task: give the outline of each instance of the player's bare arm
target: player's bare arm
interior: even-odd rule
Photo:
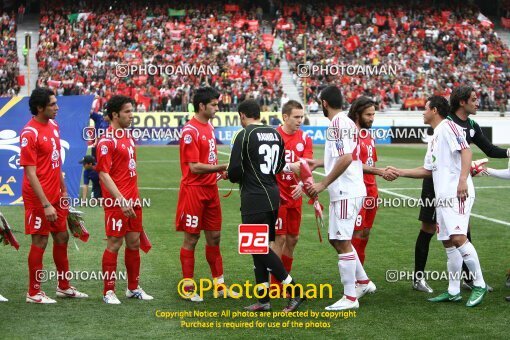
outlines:
[[[388,169],[396,170],[399,176],[400,177],[413,178],[417,179],[428,178],[432,177],[432,171],[426,169],[423,167],[424,166],[412,169],[398,169],[394,167],[388,165]]]
[[[225,171],[227,169],[228,165],[229,164],[220,164],[214,165],[195,162],[191,163],[191,162],[187,164],[189,164],[190,170],[193,174],[206,174]]]
[[[309,166],[312,171],[319,167],[324,167],[324,160],[322,159],[309,159],[305,160],[307,161]]]
[[[26,174],[31,187],[39,199],[44,209],[45,217],[49,222],[53,222],[57,220],[57,214],[55,208],[51,204],[45,195],[39,180],[36,174],[36,166],[28,166],[28,164],[25,168]]]
[[[136,215],[132,206],[132,202],[126,201],[118,189],[116,185],[109,174],[105,172],[99,171],[99,178],[116,201],[122,202],[121,209],[125,216],[133,218],[137,216]]]
[[[465,149],[461,150],[461,172],[457,189],[457,196],[460,201],[464,201],[468,196],[468,186],[467,181],[470,171],[472,156],[472,152],[470,148]]]
[[[363,164],[363,173],[368,174],[376,175],[382,177],[386,180],[388,181],[392,181],[398,178],[398,172],[393,169],[389,168],[388,167],[384,169],[380,168],[372,167],[365,164]]]
[[[326,189],[326,188],[340,176],[341,176],[348,167],[352,162],[352,154],[348,153],[350,154],[345,154],[339,157],[334,166],[331,172],[320,182],[314,184],[310,187],[309,191],[312,196],[315,196]]]

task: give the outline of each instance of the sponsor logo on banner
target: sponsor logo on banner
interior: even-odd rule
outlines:
[[[0,205],[23,205],[22,192],[23,168],[20,164],[20,151],[29,144],[27,135],[20,138],[20,133],[33,116],[27,110],[29,97],[1,97],[0,102],[0,157]],[[53,137],[44,139],[45,135],[38,141],[47,142],[56,137],[60,139],[60,148],[57,148],[54,142],[52,152],[47,162],[56,162],[61,160],[62,171],[66,181],[68,192],[71,197],[78,197],[83,168],[79,162],[87,152],[87,145],[82,136],[82,132],[89,123],[88,115],[83,116],[83,112],[88,112],[92,104],[93,96],[63,96],[58,98],[60,110],[67,114],[58,116],[56,121],[61,130],[52,129]]]
[[[269,226],[266,224],[240,224],[238,231],[238,246],[239,254],[265,254],[269,253]]]

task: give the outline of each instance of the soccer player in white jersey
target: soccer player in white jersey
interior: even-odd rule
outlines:
[[[484,280],[476,250],[466,237],[470,214],[475,198],[475,191],[470,172],[472,153],[462,131],[461,127],[446,118],[449,111],[449,105],[445,98],[438,96],[432,96],[427,101],[424,114],[424,122],[434,128],[434,133],[429,143],[423,166],[415,169],[397,169],[400,176],[412,178],[424,178],[432,175],[436,197],[437,233],[438,240],[442,241],[447,255],[447,267],[449,275],[449,282],[448,291],[430,299],[431,302],[454,302],[461,301],[460,284],[462,264],[464,261],[474,276],[472,293],[465,306],[473,307],[481,303],[488,290]]]
[[[328,137],[325,144],[324,160],[314,160],[310,162],[312,169],[324,165],[326,176],[322,181],[311,186],[308,190],[313,197],[327,188],[330,196],[328,240],[338,253],[338,264],[341,280],[344,286],[344,294],[342,298],[330,306],[326,307],[326,310],[337,310],[354,309],[359,307],[358,299],[367,293],[375,292],[376,286],[368,277],[351,242],[356,220],[366,194],[366,190],[363,180],[363,172],[362,163],[359,158],[358,130],[355,124],[342,110],[342,94],[337,86],[328,86],[321,92],[320,97],[324,115],[331,121],[328,130]]]

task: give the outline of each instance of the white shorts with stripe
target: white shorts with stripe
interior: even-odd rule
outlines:
[[[352,198],[335,201],[330,203],[329,210],[329,225],[328,232],[330,240],[351,240],[355,225],[356,219],[361,209],[364,197],[355,197],[357,198]]]
[[[469,197],[463,202],[459,202],[456,198],[451,200],[452,202],[451,206],[440,206],[436,207],[437,225],[437,239],[441,241],[449,240],[451,235],[467,235],[468,228],[471,210],[474,203],[474,198]]]

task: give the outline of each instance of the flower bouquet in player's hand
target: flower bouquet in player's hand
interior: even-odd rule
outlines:
[[[320,203],[317,196],[311,196],[308,190],[309,187],[314,184],[312,172],[306,160],[301,158],[299,162],[299,167],[298,176],[303,184],[303,191],[310,199],[308,203],[314,206],[316,221],[319,238],[320,242],[322,242],[322,237],[320,229],[324,227],[323,214],[323,207]]]
[[[7,221],[3,215],[4,214],[0,213],[0,243],[3,242],[5,246],[6,245],[10,244],[12,246],[17,250],[19,249],[19,244],[14,235]]]
[[[88,241],[90,235],[87,229],[86,229],[84,220],[82,216],[84,213],[80,211],[76,210],[72,207],[69,207],[69,213],[67,219],[68,226],[70,231],[74,237],[78,238],[84,242]]]
[[[472,177],[479,176],[487,176],[489,175],[487,169],[485,165],[489,162],[487,158],[486,158],[481,159],[472,161],[470,171]]]
[[[152,247],[152,244],[147,235],[144,229],[140,234],[140,249],[146,253],[148,253]]]

